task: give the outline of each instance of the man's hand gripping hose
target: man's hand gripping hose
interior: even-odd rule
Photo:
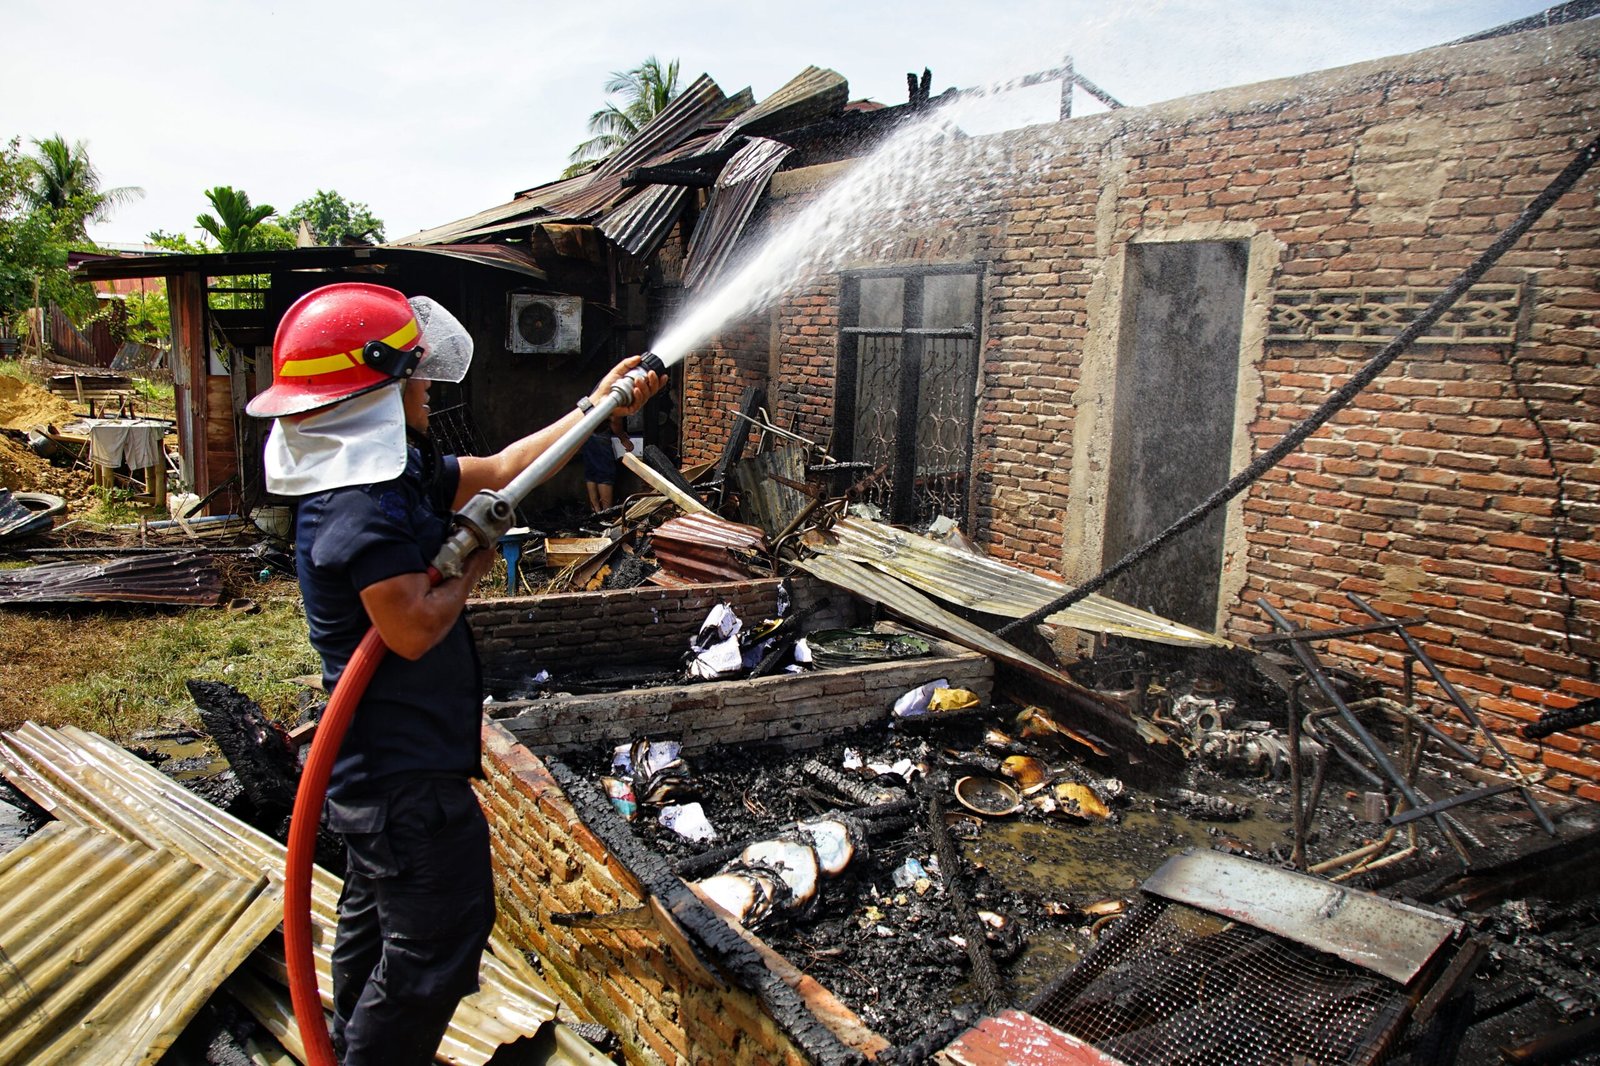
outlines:
[[[309,1066],[336,1066],[336,1057],[325,1022],[313,952],[310,915],[311,871],[325,793],[344,736],[374,672],[387,650],[375,627],[367,631],[343,671],[318,726],[308,759],[303,769],[292,812],[285,866],[284,944],[292,1006]],[[463,574],[465,561],[475,550],[492,548],[512,525],[515,509],[534,487],[548,479],[615,410],[633,406],[637,389],[651,372],[666,373],[666,363],[654,353],[645,353],[638,366],[613,382],[606,395],[586,410],[585,416],[499,491],[483,490],[474,495],[455,516],[455,528],[435,557],[428,575],[433,584]]]

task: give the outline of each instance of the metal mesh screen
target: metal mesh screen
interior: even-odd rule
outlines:
[[[1405,991],[1394,982],[1326,954],[1185,905],[1149,898],[1111,933],[1056,988],[1047,991],[1029,1008],[1037,1017],[1127,1063],[1183,1063],[1190,1066],[1375,1063],[1395,1036],[1407,1003]]]
[[[975,340],[942,336],[924,341],[919,381],[916,471],[917,520],[924,523],[939,514],[960,520],[965,518],[965,491],[969,464],[968,447],[972,430],[973,387],[976,377]]]

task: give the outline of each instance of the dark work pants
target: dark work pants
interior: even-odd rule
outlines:
[[[495,916],[487,823],[466,778],[427,777],[413,780],[373,799],[329,801],[329,825],[345,839],[348,864],[332,958],[335,1011],[334,1042],[344,1066],[400,1066],[430,1063],[460,999],[478,989],[478,966]]]

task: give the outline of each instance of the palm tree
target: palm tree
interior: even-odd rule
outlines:
[[[27,161],[30,174],[30,197],[36,207],[52,209],[65,223],[70,236],[86,240],[86,222],[106,219],[112,209],[144,196],[143,188],[128,186],[102,189],[98,172],[88,157],[86,143],[81,140],[68,144],[60,134],[33,142],[38,153]]]
[[[215,213],[202,213],[195,218],[197,226],[216,239],[222,252],[239,252],[251,250],[254,229],[275,213],[275,208],[267,204],[253,205],[247,193],[228,186],[218,186],[205,191]]]
[[[675,58],[664,69],[656,57],[652,56],[632,70],[612,73],[603,90],[609,95],[621,94],[624,103],[609,102],[589,117],[588,128],[593,136],[576,147],[569,157],[572,163],[562,175],[569,177],[610,156],[656,116],[679,94],[679,62]]]

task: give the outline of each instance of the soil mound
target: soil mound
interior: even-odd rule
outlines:
[[[53,423],[59,425],[74,419],[72,407],[67,401],[32,383],[7,375],[0,375],[0,427],[27,430]]]
[[[91,494],[92,479],[88,471],[81,469],[69,469],[57,467],[35,453],[25,443],[6,432],[0,432],[0,487],[23,492],[46,492],[61,496],[71,502],[81,501]]]

